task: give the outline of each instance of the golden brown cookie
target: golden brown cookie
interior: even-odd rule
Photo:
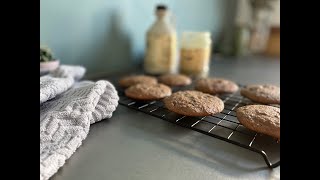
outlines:
[[[191,78],[185,75],[179,74],[165,74],[167,75],[163,75],[159,77],[159,80],[160,82],[169,86],[183,86],[190,85],[192,81]]]
[[[157,79],[155,77],[144,75],[133,75],[125,77],[121,79],[120,80],[119,82],[120,86],[121,86],[126,88],[131,86],[134,85],[141,83],[152,84],[157,84]]]
[[[139,84],[138,84],[131,86],[125,90],[125,95],[131,98],[139,100],[155,100],[163,98],[171,95],[172,92],[170,87],[167,86],[163,84],[149,84],[141,83]]]
[[[202,92],[211,94],[215,95],[216,94],[229,93],[233,93],[237,91],[238,91],[239,88],[237,84],[229,80],[224,79],[220,78],[203,78],[196,81],[195,89]]]
[[[280,139],[280,108],[271,106],[263,105],[246,105],[248,106],[243,106],[237,109],[236,114],[238,119],[241,124],[247,128],[256,132],[268,135],[278,139]]]
[[[187,116],[206,116],[215,114],[221,112],[224,108],[224,104],[222,100],[215,96],[197,91],[192,91],[189,90],[185,91],[180,91],[172,94],[171,96],[167,97],[163,100],[166,108],[176,113]]]
[[[276,86],[272,85],[250,85],[243,88],[241,90],[241,95],[253,101],[264,104],[280,104],[280,88]]]

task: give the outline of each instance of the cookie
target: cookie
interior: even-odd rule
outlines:
[[[163,75],[159,77],[159,80],[160,82],[169,86],[183,86],[190,85],[192,81],[191,78],[185,75],[177,74],[165,74],[167,75]]]
[[[248,106],[243,106],[237,109],[236,112],[237,117],[240,123],[247,128],[254,131],[259,133],[268,135],[278,139],[280,139],[280,108],[271,106],[263,105],[246,105]]]
[[[224,104],[222,100],[215,96],[197,91],[194,91],[189,90],[185,91],[179,91],[166,98],[163,100],[166,108],[176,113],[187,116],[206,116],[215,114],[221,112],[224,108]]]
[[[252,101],[264,104],[280,104],[280,88],[276,86],[272,85],[250,85],[243,88],[242,88],[240,92],[242,96],[246,97]]]
[[[229,80],[224,79],[220,78],[203,78],[201,79],[200,79],[196,82],[195,89],[202,92],[211,94],[216,95],[214,94],[232,93],[236,92],[239,88],[237,84]]]
[[[172,92],[170,87],[167,86],[163,84],[149,84],[142,83],[138,84],[131,86],[125,90],[125,95],[131,98],[139,100],[154,100],[161,99],[165,97],[170,96]]]
[[[131,75],[133,76],[128,76],[121,79],[120,80],[119,82],[120,86],[124,87],[125,88],[141,83],[152,84],[157,84],[157,79],[155,77],[144,75]]]

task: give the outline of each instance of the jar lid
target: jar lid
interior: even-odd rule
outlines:
[[[211,39],[211,33],[209,32],[192,32],[188,31],[190,32],[183,32],[182,34],[181,43],[181,47],[184,48],[206,48],[210,46],[212,42]]]

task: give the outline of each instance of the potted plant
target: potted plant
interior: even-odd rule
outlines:
[[[59,60],[58,60],[53,57],[53,53],[52,53],[51,49],[45,46],[40,46],[40,72],[48,72],[54,70],[58,67],[60,63]]]

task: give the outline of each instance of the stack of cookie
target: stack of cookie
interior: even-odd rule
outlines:
[[[234,93],[238,91],[239,87],[236,83],[226,79],[220,78],[206,78],[198,79],[195,83],[194,90],[185,90],[172,93],[172,88],[178,86],[186,86],[192,84],[192,79],[187,76],[179,74],[167,74],[157,78],[152,76],[142,75],[127,76],[121,79],[119,83],[122,87],[126,88],[125,95],[136,100],[158,100],[162,99],[166,108],[173,112],[187,116],[210,116],[221,112],[224,108],[224,103],[217,95],[228,93]],[[252,85],[244,87],[240,90],[240,94],[256,103],[267,105],[249,105],[238,108],[236,113],[239,121],[242,125],[254,131],[280,139],[280,108],[278,107],[270,106],[269,104],[280,104],[280,88],[273,85]]]
[[[168,74],[159,77],[159,80],[155,77],[144,75],[134,75],[125,77],[120,80],[119,83],[123,88],[126,88],[125,93],[128,97],[138,100],[157,100],[170,96],[172,93],[171,87],[176,86],[183,86],[190,85],[192,81],[188,76],[176,74]]]
[[[173,93],[172,92],[170,87],[164,84],[158,83],[158,82],[157,78],[151,76],[143,75],[131,75],[133,76],[129,76],[122,78],[119,82],[120,86],[124,88],[126,88],[125,93],[125,95],[133,99],[140,100],[156,100],[161,99],[165,97],[169,96]]]

